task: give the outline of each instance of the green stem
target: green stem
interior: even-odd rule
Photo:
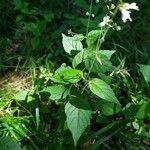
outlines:
[[[89,13],[87,25],[86,32],[86,37],[88,34],[89,28],[91,15],[92,11],[93,0],[91,0],[89,9]]]

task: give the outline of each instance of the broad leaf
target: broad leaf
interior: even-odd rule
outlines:
[[[71,131],[75,146],[77,143],[77,142],[82,134],[86,128],[90,123],[91,116],[91,112],[90,110],[86,110],[81,108],[78,108],[74,106],[70,103],[68,102],[65,107],[65,111],[67,118],[67,124],[70,131]]]
[[[140,70],[142,74],[143,75],[145,80],[148,82],[150,82],[150,65],[138,65],[140,66]]]
[[[60,85],[53,85],[55,86],[50,86],[43,90],[45,92],[51,93],[50,94],[50,98],[49,96],[50,100],[54,100],[65,99],[67,96],[69,92],[68,89],[67,90],[64,86]]]
[[[110,84],[112,79],[111,80],[111,76],[108,76],[102,73],[98,73],[99,77],[105,82],[108,84]]]
[[[74,58],[72,62],[73,69],[74,68],[76,68],[79,64],[83,62],[84,58],[84,50],[83,50],[77,54]]]
[[[99,111],[104,115],[108,116],[111,115],[118,113],[121,109],[120,105],[118,105],[118,104],[106,101],[100,101],[98,104]]]
[[[111,62],[110,61],[107,57],[108,56],[106,56],[99,51],[98,52],[92,51],[88,51],[90,52],[86,52],[85,55],[85,65],[86,69],[87,69],[91,72],[100,73],[104,73],[110,71],[112,71],[113,67]]]
[[[59,83],[69,84],[70,83],[76,83],[81,80],[83,76],[83,72],[79,70],[75,69],[66,69],[61,71],[60,71],[50,78],[52,81]]]
[[[20,100],[20,101],[25,100],[26,100],[27,94],[28,96],[28,91],[22,90],[20,90],[20,91],[16,93],[13,97],[13,99]]]
[[[147,118],[148,114],[150,114],[150,102],[148,102],[143,104],[142,104],[139,109],[136,115],[137,118],[139,119],[143,119]]]
[[[72,50],[79,50],[79,51],[83,49],[83,46],[81,42],[82,37],[81,36],[77,36],[77,35],[73,37],[69,37],[63,34],[62,35],[63,39],[62,40],[63,46],[65,51],[70,54]]]
[[[6,137],[0,137],[0,149],[3,150],[21,150],[21,147],[18,145],[20,144],[18,144],[11,139],[12,138]]]
[[[90,90],[96,95],[104,100],[106,100],[106,101],[115,103],[119,104],[119,103],[112,89],[111,88],[107,83],[100,79],[94,78],[96,79],[91,80],[89,83]]]

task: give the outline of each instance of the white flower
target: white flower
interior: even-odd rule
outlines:
[[[130,17],[131,11],[130,12],[131,9],[135,10],[139,10],[139,7],[135,4],[137,3],[130,3],[132,4],[126,3],[122,3],[124,4],[120,4],[119,8],[122,14],[122,18],[123,22],[126,22],[127,20],[132,21],[132,18]]]
[[[132,18],[130,16],[131,11],[126,10],[122,10],[122,18],[123,22],[126,22],[127,20],[132,21]]]
[[[89,16],[90,15],[88,11],[86,12],[86,16]]]
[[[102,19],[104,20],[98,25],[101,27],[103,27],[111,22],[110,16],[106,16]]]
[[[95,16],[95,14],[92,14],[91,17],[94,18]]]
[[[124,2],[123,7],[125,7],[126,10],[132,9],[135,10],[139,10],[139,9],[135,2],[130,4],[129,3],[125,3]]]

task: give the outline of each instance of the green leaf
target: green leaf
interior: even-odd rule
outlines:
[[[136,114],[136,117],[139,119],[143,119],[147,118],[148,114],[150,114],[150,102],[149,102],[142,104]]]
[[[73,69],[74,68],[76,68],[79,64],[83,62],[84,58],[84,50],[83,50],[77,54],[74,58],[72,62]]]
[[[90,71],[90,72],[101,73],[105,73],[109,71],[112,71],[113,67],[111,62],[110,61],[107,57],[108,56],[106,56],[99,51],[98,52],[92,51],[86,51],[84,57],[85,55],[85,65],[86,69]]]
[[[65,111],[67,118],[67,124],[70,131],[71,131],[75,146],[77,143],[77,142],[84,131],[90,123],[91,116],[91,112],[90,110],[86,110],[81,108],[78,108],[74,106],[68,102],[65,107]]]
[[[26,100],[28,93],[28,91],[22,90],[21,90],[13,96],[13,99],[23,101],[21,100]]]
[[[111,56],[115,53],[115,50],[100,50],[100,53],[104,55],[110,60]]]
[[[141,65],[143,64],[139,65],[140,66],[140,70],[142,74],[143,75],[145,80],[147,81],[145,82],[150,82],[150,65]]]
[[[63,71],[69,69],[71,69],[71,67],[66,65],[64,62],[55,72],[55,74],[61,73]]]
[[[98,39],[101,33],[101,30],[94,30],[88,33],[86,41],[88,46],[90,46],[95,43]]]
[[[53,76],[49,78],[51,79],[51,80],[58,83],[62,83],[66,84],[73,83],[74,84],[78,82],[82,79],[83,75],[83,72],[79,70],[75,69],[66,69],[61,71],[60,71]]]
[[[18,145],[20,144],[18,144],[11,139],[12,138],[6,137],[0,137],[0,149],[3,150],[21,150],[21,147]]]
[[[96,79],[92,79],[89,83],[89,87],[92,92],[96,95],[104,100],[108,101],[109,102],[120,104],[117,99],[113,91],[109,85],[107,83],[100,79],[94,78]]]
[[[77,34],[72,37],[69,37],[73,39],[71,40],[77,41],[81,41],[85,38],[83,34]]]
[[[118,104],[106,101],[102,101],[99,103],[98,104],[99,109],[102,114],[107,116],[115,114],[117,114],[121,109],[120,105],[118,105]]]
[[[63,46],[65,51],[70,54],[72,50],[79,50],[79,51],[83,49],[83,46],[81,42],[82,39],[80,35],[76,35],[73,37],[69,37],[63,34],[62,35],[63,39],[62,40]]]
[[[110,84],[112,79],[111,80],[111,76],[108,76],[102,73],[98,73],[99,77],[105,82],[108,84]]]
[[[49,96],[50,100],[54,100],[65,99],[67,96],[69,92],[68,89],[67,90],[64,86],[60,85],[53,85],[55,86],[50,86],[43,90],[45,92],[51,93],[50,94],[50,98]]]
[[[27,103],[29,103],[35,101],[37,99],[32,95],[28,95],[27,99]]]

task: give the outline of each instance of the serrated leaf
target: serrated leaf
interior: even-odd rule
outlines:
[[[74,58],[72,62],[73,69],[74,68],[76,68],[79,64],[83,62],[84,58],[84,50],[83,50],[77,54]]]
[[[150,82],[150,65],[141,65],[143,64],[139,65],[140,66],[140,70],[142,74],[143,75],[145,80],[147,81],[145,82]]]
[[[20,100],[26,100],[27,94],[28,96],[28,91],[22,90],[18,91],[13,97],[13,99],[18,100],[22,101]]]
[[[12,138],[6,137],[0,137],[0,149],[3,150],[21,150],[21,147],[18,145],[20,144],[18,144],[11,139]]]
[[[61,71],[60,71],[50,78],[52,81],[59,83],[69,84],[70,83],[74,83],[74,84],[78,82],[82,79],[83,75],[83,72],[79,70],[75,69],[66,69]]]
[[[67,96],[69,92],[68,89],[67,90],[64,86],[60,85],[53,85],[55,86],[50,86],[43,90],[43,92],[47,92],[50,93],[50,98],[49,96],[50,100],[54,100],[65,99]]]
[[[86,41],[88,46],[90,46],[95,43],[98,39],[101,33],[101,30],[95,30],[91,31],[88,33]]]
[[[96,79],[92,79],[89,83],[89,87],[92,92],[93,93],[104,100],[105,100],[109,102],[120,104],[115,95],[113,91],[109,85],[107,83],[100,79],[94,78]]]
[[[70,131],[71,131],[75,146],[77,143],[77,142],[82,134],[86,128],[90,123],[91,116],[91,112],[90,110],[86,110],[79,108],[74,107],[73,105],[68,102],[65,107],[65,111],[67,118],[67,124]]]
[[[72,37],[69,37],[63,34],[62,35],[63,39],[62,40],[63,46],[65,51],[70,54],[72,50],[78,50],[79,51],[83,49],[83,46],[81,42],[81,36],[74,35],[76,36]]]

